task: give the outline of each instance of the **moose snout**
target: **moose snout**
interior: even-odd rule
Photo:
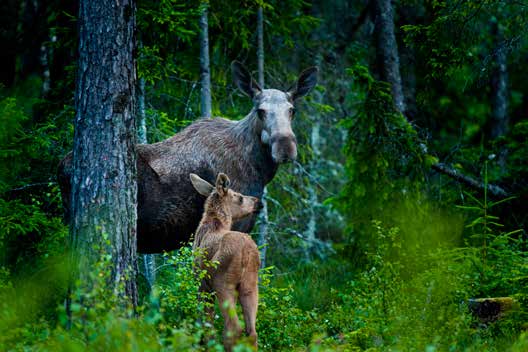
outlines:
[[[296,160],[297,154],[297,143],[296,138],[294,134],[275,134],[271,136],[270,142],[272,149],[272,156],[273,160],[277,163],[283,163],[290,162]]]
[[[254,205],[254,210],[255,212],[259,211],[263,208],[263,204],[260,200],[259,198],[255,198]]]

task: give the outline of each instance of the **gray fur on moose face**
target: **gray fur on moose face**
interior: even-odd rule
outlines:
[[[271,146],[271,156],[276,163],[282,163],[295,160],[297,156],[297,143],[296,138],[291,126],[292,120],[294,113],[294,107],[290,97],[288,94],[276,89],[266,89],[258,93],[255,99],[255,108],[259,118],[262,122],[262,127],[261,138],[262,142]]]
[[[293,104],[299,98],[308,94],[317,82],[317,75],[318,71],[317,67],[311,67],[301,72],[297,81],[292,88],[285,92],[274,89],[262,89],[252,77],[248,70],[240,62],[234,61],[232,64],[233,80],[240,90],[253,99],[254,103],[254,107],[253,114],[257,114],[261,122],[262,128],[260,137],[262,142],[271,146],[271,154],[272,158],[275,163],[282,163],[295,160],[297,156],[297,141],[291,127],[291,122],[295,111]]]

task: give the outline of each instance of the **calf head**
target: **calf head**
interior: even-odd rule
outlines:
[[[249,196],[246,196],[236,192],[229,188],[230,181],[227,175],[220,173],[218,174],[215,187],[195,174],[191,173],[190,178],[194,188],[201,194],[207,197],[205,208],[205,212],[217,212],[225,214],[232,217],[235,221],[260,210],[262,206],[258,198]]]
[[[297,155],[297,141],[291,125],[295,112],[294,104],[297,99],[308,94],[317,82],[317,67],[311,67],[303,71],[300,75],[296,83],[286,92],[275,89],[262,89],[252,77],[245,67],[240,63],[235,60],[232,64],[233,78],[235,83],[241,91],[251,97],[254,103],[253,113],[257,114],[261,127],[260,132],[260,136],[262,143],[270,145],[271,149],[271,157],[275,163],[283,163],[296,160]]]

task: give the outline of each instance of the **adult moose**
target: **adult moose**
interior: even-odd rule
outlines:
[[[184,243],[197,228],[203,211],[204,198],[195,191],[188,178],[190,173],[194,173],[210,183],[214,183],[216,175],[221,172],[231,175],[233,179],[232,189],[243,194],[261,198],[264,187],[273,179],[279,164],[295,160],[297,153],[297,142],[290,123],[295,113],[294,102],[305,95],[316,85],[318,68],[314,67],[303,70],[293,88],[285,92],[275,89],[262,89],[242,64],[236,61],[232,63],[233,79],[238,88],[253,100],[254,106],[247,116],[238,122],[221,118],[198,120],[172,137],[158,143],[137,145],[138,195],[138,251],[144,253],[154,253],[176,249]],[[68,218],[70,197],[72,165],[70,153],[59,165],[58,177],[66,216]],[[256,214],[235,224],[234,230],[249,233],[255,222]]]

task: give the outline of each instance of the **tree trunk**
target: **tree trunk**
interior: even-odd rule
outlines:
[[[506,54],[506,47],[500,26],[496,19],[491,22],[491,33],[493,37],[494,46],[493,61],[493,69],[491,73],[491,138],[495,139],[504,135],[508,132],[510,120],[508,113],[508,57]],[[498,152],[498,157],[497,162],[500,167],[503,174],[506,173],[506,159],[508,155],[508,150],[503,146]]]
[[[57,103],[61,107],[65,104],[69,104],[73,103],[74,80],[70,78],[71,72],[66,68],[73,66],[76,55],[77,47],[74,40],[70,39],[75,37],[77,32],[77,21],[73,20],[71,16],[75,16],[79,11],[79,1],[74,1],[60,0],[57,5],[63,10],[55,16],[49,24],[50,28],[50,41],[55,43],[50,46],[52,51],[49,62],[50,78],[50,91],[49,100]]]
[[[506,134],[508,130],[509,118],[507,111],[508,107],[508,83],[507,60],[506,50],[503,37],[496,19],[492,24],[492,33],[494,40],[495,47],[494,50],[494,65],[491,75],[491,106],[492,110],[491,123],[491,137],[494,139]]]
[[[20,47],[22,50],[20,61],[19,70],[17,80],[23,80],[33,74],[40,74],[42,70],[40,58],[42,44],[46,41],[48,32],[47,28],[47,24],[45,20],[46,16],[46,5],[43,1],[31,0],[22,1],[23,11],[21,24],[20,43]]]
[[[260,6],[257,13],[257,38],[258,42],[257,49],[258,71],[258,82],[261,88],[264,89],[265,82],[264,73],[264,39],[263,16],[263,10]]]
[[[260,213],[258,245],[260,248],[260,253],[261,267],[266,267],[266,255],[268,243],[268,229],[269,217],[267,203],[267,188],[265,188],[261,200],[262,204],[262,208]],[[265,84],[264,73],[264,43],[263,20],[263,10],[260,6],[257,13],[257,44],[258,78],[258,83],[263,90],[264,88]]]
[[[416,56],[415,49],[413,45],[403,43],[403,44],[399,51],[400,65],[400,72],[403,89],[405,106],[405,113],[408,118],[415,121],[418,115],[418,109],[416,97],[416,86],[417,82],[416,73]],[[398,26],[407,25],[417,25],[424,16],[425,10],[422,5],[417,3],[409,4],[402,3],[398,8],[398,15],[399,21]]]
[[[93,274],[94,264],[100,261],[102,256],[111,255],[110,277],[106,283],[123,305],[137,305],[136,271],[136,231],[137,209],[136,158],[134,147],[136,136],[134,116],[136,108],[136,69],[134,56],[135,37],[135,2],[127,0],[112,4],[101,0],[81,0],[79,15],[79,56],[75,100],[76,114],[74,124],[75,129],[73,155],[73,168],[71,206],[71,239],[73,257],[79,277],[81,295],[90,291],[95,283]]]
[[[18,15],[20,8],[19,2],[15,0],[8,0],[0,2],[0,23],[2,23],[2,29],[0,32],[0,40],[2,43],[2,50],[0,50],[0,67],[2,68],[0,71],[0,83],[9,88],[14,84],[16,74],[17,42],[19,35],[17,28],[19,25],[19,15]]]
[[[374,0],[375,4],[375,31],[377,35],[376,44],[377,61],[381,69],[381,80],[390,83],[394,102],[395,105],[400,112],[404,113],[406,109],[405,106],[403,90],[401,80],[399,63],[398,48],[395,36],[392,5],[390,0]]]
[[[137,124],[138,132],[137,130],[138,140],[139,144],[148,144],[146,123],[145,100],[145,81],[144,77],[139,79],[138,94],[138,119]],[[151,289],[155,281],[155,254],[143,254],[142,258],[143,260],[143,267],[144,275]]]
[[[203,3],[203,11],[201,15],[199,23],[200,27],[200,68],[201,90],[201,113],[203,118],[210,118],[212,114],[211,91],[210,66],[209,53],[208,24],[208,3]]]
[[[305,237],[306,241],[305,246],[305,257],[308,262],[310,259],[310,255],[313,250],[316,243],[317,222],[316,221],[316,208],[319,203],[315,185],[311,182],[307,185],[308,199],[308,207],[309,218],[305,232]],[[310,144],[313,154],[313,158],[310,163],[309,168],[309,172],[315,172],[317,167],[317,162],[321,156],[319,141],[320,141],[320,121],[317,117],[312,123],[312,129],[311,133]],[[321,101],[319,92],[315,92],[314,100],[319,103]]]
[[[262,207],[261,211],[259,215],[260,219],[259,220],[259,226],[258,245],[260,248],[260,256],[261,266],[263,269],[266,265],[266,257],[268,242],[268,230],[269,216],[267,204],[267,188],[264,189],[261,201],[262,203]]]
[[[494,44],[494,56],[493,68],[491,74],[491,119],[490,134],[492,139],[496,139],[504,135],[508,132],[509,128],[508,101],[508,82],[507,59],[507,50],[501,28],[496,19],[491,22],[491,28]],[[502,173],[506,173],[506,164],[508,152],[507,148],[503,147],[498,150],[497,161]]]
[[[148,144],[147,135],[146,123],[145,102],[145,81],[144,77],[139,79],[138,94],[138,119],[137,123],[138,133],[138,138],[137,142],[140,144]]]

